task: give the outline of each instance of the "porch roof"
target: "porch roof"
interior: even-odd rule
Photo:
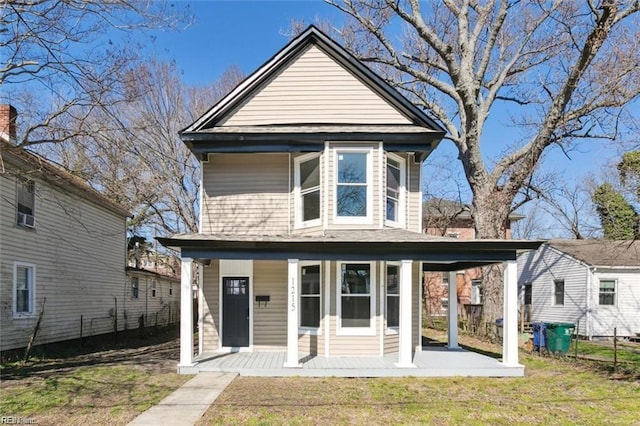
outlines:
[[[168,238],[158,238],[159,242],[165,246],[181,250],[181,256],[196,259],[244,259],[283,260],[287,259],[312,260],[337,260],[356,261],[379,260],[396,261],[406,259],[424,262],[423,270],[428,271],[453,271],[516,259],[518,252],[537,249],[543,242],[524,240],[462,240],[444,237],[439,237],[398,229],[378,229],[376,230],[329,230],[318,234],[302,235],[197,234],[183,234]]]

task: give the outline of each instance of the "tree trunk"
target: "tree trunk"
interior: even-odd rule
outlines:
[[[473,208],[473,213],[476,238],[481,239],[506,239],[506,226],[512,200],[498,188],[493,190],[476,191],[474,195]],[[482,321],[487,325],[480,330],[492,330],[496,319],[503,317],[503,266],[499,264],[482,267],[483,287],[483,316]]]

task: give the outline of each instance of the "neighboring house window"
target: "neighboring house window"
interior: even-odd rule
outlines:
[[[387,327],[391,328],[395,328],[399,327],[399,265],[393,264],[387,264],[386,285],[386,309]]]
[[[305,328],[320,329],[321,305],[321,291],[320,264],[313,264],[311,265],[305,265],[301,266],[300,293],[300,326]]]
[[[386,183],[387,187],[386,194],[386,220],[395,224],[401,224],[403,216],[403,195],[405,184],[405,164],[403,159],[394,155],[388,153],[387,156]]]
[[[173,284],[171,283],[169,283],[169,296],[173,296]]]
[[[372,263],[341,263],[338,268],[340,287],[340,291],[338,294],[338,309],[341,331],[349,333],[360,334],[368,334],[375,331],[373,326],[374,296],[373,292],[375,288],[373,284],[375,270]]]
[[[479,305],[483,303],[483,285],[482,280],[478,279],[479,280],[472,280],[471,297],[471,304],[475,304]]]
[[[454,238],[458,239],[460,236],[460,234],[456,232],[449,232],[445,235],[450,238]]]
[[[17,184],[17,225],[28,227],[35,227],[35,219],[34,215],[35,201],[35,184],[33,181],[24,179],[18,179]]]
[[[607,305],[611,306],[615,305],[615,294],[616,296],[615,290],[616,284],[615,280],[600,280],[599,297],[599,305]]]
[[[441,309],[444,310],[448,310],[449,306],[449,302],[448,298],[441,298]]]
[[[152,283],[151,292],[151,297],[154,298],[156,297],[156,293],[157,287],[155,279]]]
[[[554,283],[554,295],[553,304],[559,306],[565,305],[564,304],[564,280],[555,280]]]
[[[531,305],[532,303],[532,283],[525,283],[524,286],[524,299],[523,301],[524,305]]]
[[[312,225],[316,225],[320,223],[320,207],[321,203],[320,199],[321,195],[320,186],[320,156],[316,154],[311,154],[311,159],[308,154],[295,159],[295,181],[297,205],[296,210],[296,220],[298,224],[307,226]]]
[[[138,277],[134,277],[132,278],[131,279],[131,297],[135,299],[139,298],[139,279]]]
[[[442,279],[441,277],[442,282],[442,286],[448,286],[449,282],[449,272],[442,272]]]
[[[336,189],[336,203],[335,208],[337,218],[343,221],[356,220],[361,223],[363,217],[370,220],[372,216],[371,199],[371,165],[370,167],[371,150],[364,151],[338,150],[336,153],[337,162]]]
[[[14,262],[14,313],[17,315],[30,315],[34,313],[35,289],[35,265],[26,263]]]

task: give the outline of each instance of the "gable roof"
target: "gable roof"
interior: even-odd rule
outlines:
[[[15,146],[0,137],[0,175],[5,174],[3,161],[9,162],[23,171],[29,171],[47,183],[57,187],[71,192],[78,196],[119,215],[125,217],[130,217],[131,213],[124,207],[92,188],[88,183],[59,166],[58,166],[41,156],[33,152],[28,151],[21,147]]]
[[[315,27],[311,26],[288,44],[191,125],[180,132],[182,139],[194,153],[216,152],[218,146],[223,145],[226,150],[221,152],[230,152],[236,147],[242,152],[251,152],[259,149],[261,145],[268,145],[269,141],[261,142],[262,133],[272,136],[276,134],[280,141],[280,148],[290,145],[291,150],[322,140],[371,140],[372,136],[379,136],[374,139],[393,144],[391,139],[399,133],[404,133],[404,145],[421,152],[433,150],[445,134],[445,129],[342,47]],[[382,128],[371,127],[362,132],[362,123],[283,123],[279,123],[275,126],[238,126],[232,125],[231,129],[225,127],[228,115],[248,99],[261,91],[274,75],[297,60],[300,54],[313,45],[354,77],[362,84],[406,119],[406,123]],[[245,134],[254,140],[242,151],[243,147],[246,143]],[[312,141],[310,135],[319,130],[318,136]],[[316,145],[306,150],[317,150]],[[385,126],[391,123],[378,123]],[[304,126],[313,127],[307,130]]]
[[[567,254],[588,265],[596,267],[640,267],[640,241],[600,240],[588,239],[586,240],[551,240],[547,242],[548,245],[561,252]]]

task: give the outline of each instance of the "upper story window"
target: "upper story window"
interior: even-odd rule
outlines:
[[[361,150],[347,149],[337,149],[336,154],[336,174],[335,215],[338,222],[360,222],[364,219],[369,223],[372,219],[372,171],[371,163],[372,149]]]
[[[401,225],[403,221],[404,213],[403,207],[404,203],[405,173],[405,164],[404,159],[395,155],[387,153],[386,180],[386,221],[392,225]]]
[[[24,179],[18,179],[17,184],[17,225],[31,228],[35,227],[35,218],[34,214],[35,202],[35,184],[32,180]]]
[[[157,285],[155,279],[152,283],[151,290],[151,297],[154,298],[156,297],[157,293]]]
[[[320,156],[317,154],[312,154],[299,157],[295,159],[295,179],[296,201],[296,223],[300,226],[311,226],[320,224],[321,189],[320,180]]]
[[[35,265],[26,263],[14,262],[14,314],[18,316],[28,316],[34,314],[35,290]]]

